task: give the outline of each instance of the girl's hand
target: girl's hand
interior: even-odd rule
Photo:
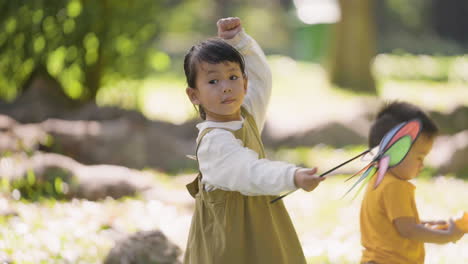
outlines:
[[[317,168],[310,169],[300,168],[301,169],[297,169],[294,175],[294,182],[296,186],[296,187],[301,188],[306,191],[309,192],[313,190],[318,186],[321,181],[325,180],[325,178],[323,177],[319,177],[317,174],[316,176]]]
[[[229,18],[225,18],[219,19],[217,22],[218,36],[219,37],[223,39],[230,39],[232,38],[242,30],[241,21],[239,18],[235,17],[227,17]]]

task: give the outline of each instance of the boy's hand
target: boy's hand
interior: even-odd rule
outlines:
[[[422,223],[425,227],[440,230],[447,230],[448,228],[448,222],[443,220],[438,220],[440,221],[421,221],[421,225]]]
[[[218,20],[217,23],[218,37],[222,38],[223,39],[230,39],[232,38],[242,30],[241,21],[239,18],[235,17],[229,17],[227,18],[223,18]]]
[[[301,188],[306,191],[309,192],[313,190],[318,186],[321,181],[325,180],[325,178],[323,177],[319,177],[317,174],[316,176],[317,168],[309,169],[303,168],[299,168],[301,169],[297,169],[294,175],[294,182],[296,186],[296,187]]]
[[[450,240],[454,243],[460,239],[464,236],[464,232],[456,226],[456,225],[452,219],[451,218],[448,222],[448,224],[447,233],[451,236],[452,240]]]

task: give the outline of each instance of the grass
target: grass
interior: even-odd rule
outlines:
[[[358,263],[361,253],[359,230],[359,212],[361,195],[352,201],[352,195],[341,199],[341,197],[350,186],[343,183],[344,177],[333,177],[326,180],[316,191],[309,193],[299,192],[286,199],[286,203],[299,234],[306,255],[310,263]],[[437,178],[435,179],[420,179],[415,181],[416,187],[416,199],[421,219],[428,220],[445,220],[454,215],[461,210],[468,210],[468,195],[466,191],[468,184],[461,180],[450,178]],[[468,263],[468,254],[464,251],[468,245],[468,235],[455,244],[438,245],[426,244],[426,263],[440,264],[447,263]]]
[[[98,202],[82,200],[65,201],[45,200],[34,203],[21,200],[12,200],[0,197],[0,209],[11,208],[18,212],[18,216],[10,217],[0,217],[0,254],[6,254],[17,263],[101,263],[112,246],[115,240],[126,234],[141,230],[161,229],[174,243],[184,249],[187,237],[192,211],[191,207],[169,205],[156,200],[131,198],[118,200],[108,199]],[[361,196],[352,201],[350,196],[344,199],[340,199],[349,186],[343,183],[344,177],[335,176],[328,179],[316,190],[310,193],[299,191],[287,197],[285,202],[296,228],[309,263],[358,263],[361,252],[358,218]],[[461,210],[468,210],[468,183],[457,179],[440,177],[433,179],[420,179],[415,181],[417,202],[422,220],[447,219]],[[446,264],[468,263],[468,235],[455,244],[426,245],[427,257],[426,264]],[[166,183],[167,188],[180,191],[184,187],[179,177],[172,177],[172,183]],[[192,200],[186,193],[184,199]]]

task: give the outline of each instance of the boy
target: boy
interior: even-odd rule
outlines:
[[[456,241],[464,235],[450,219],[446,230],[439,230],[431,228],[431,224],[440,224],[440,221],[423,223],[420,221],[414,198],[414,191],[415,187],[409,180],[415,178],[423,167],[423,161],[431,149],[438,130],[437,126],[420,108],[407,103],[395,102],[387,105],[378,113],[377,117],[370,130],[369,137],[369,147],[372,148],[378,145],[386,133],[400,123],[418,118],[422,124],[422,130],[406,157],[400,164],[388,170],[379,186],[374,189],[374,183],[377,177],[373,177],[369,183],[362,202],[360,216],[361,242],[364,248],[361,263],[372,264],[423,264],[425,255],[424,243],[435,243],[442,244]]]

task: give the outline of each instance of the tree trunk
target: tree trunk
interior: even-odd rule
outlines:
[[[101,45],[99,48],[97,60],[93,65],[87,67],[86,73],[85,76],[85,81],[86,89],[82,99],[84,101],[95,101],[97,93],[99,89],[101,84],[102,71],[103,61],[102,63],[103,57],[102,59]]]
[[[335,25],[335,30],[331,50],[331,58],[329,72],[330,79],[332,83],[343,88],[352,90],[358,92],[376,94],[375,82],[371,72],[371,61],[376,53],[375,43],[376,39],[374,15],[374,2],[371,0],[340,0],[341,13],[342,17],[340,22]]]
[[[106,61],[104,57],[104,48],[106,44],[105,42],[107,38],[107,30],[110,26],[109,19],[111,15],[107,0],[101,0],[98,5],[99,7],[97,11],[102,18],[99,23],[96,23],[92,25],[91,31],[95,33],[99,41],[99,44],[97,52],[97,58],[94,64],[86,66],[85,71],[85,87],[84,94],[80,97],[81,101],[86,102],[95,101],[97,94],[98,90],[100,89],[103,71],[106,65]]]

